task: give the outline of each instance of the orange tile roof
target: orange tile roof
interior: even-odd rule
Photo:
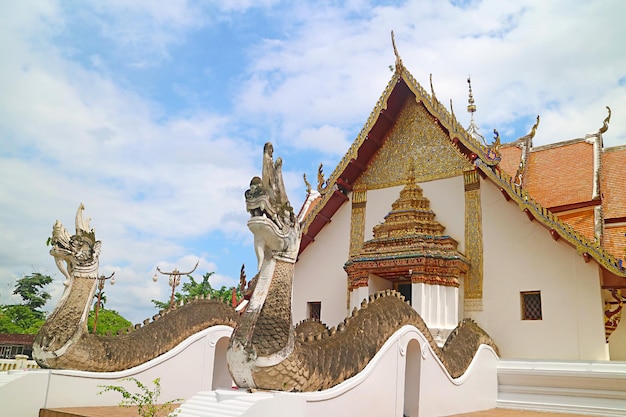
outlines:
[[[594,172],[593,167],[593,145],[582,140],[576,140],[533,149],[530,153],[524,183],[524,187],[542,206],[550,208],[591,201],[592,197]]]
[[[626,217],[626,146],[605,149],[602,155],[601,164],[601,190],[603,202],[603,213],[605,219],[618,218]]]
[[[606,227],[604,231],[603,242],[603,247],[610,253],[614,256],[620,258],[626,262],[626,224],[614,227]]]
[[[500,148],[501,158],[502,158],[499,164],[500,169],[507,173],[509,176],[514,177],[519,167],[520,162],[522,153],[521,149],[513,143],[504,145]]]
[[[595,240],[595,217],[593,208],[588,208],[588,209],[571,213],[558,213],[557,216],[566,223],[571,226],[588,239]]]

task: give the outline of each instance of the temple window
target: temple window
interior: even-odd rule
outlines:
[[[521,312],[522,320],[542,320],[542,316],[541,295],[540,291],[528,291],[526,292],[520,292],[521,308]]]
[[[308,302],[307,305],[307,314],[309,319],[312,319],[321,320],[321,302]]]

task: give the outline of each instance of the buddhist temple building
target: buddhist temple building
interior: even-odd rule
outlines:
[[[503,144],[497,131],[491,145],[480,135],[473,116],[476,108],[470,87],[469,111],[473,117],[469,127],[462,127],[451,110],[439,102],[432,87],[428,93],[406,69],[396,51],[395,72],[356,139],[327,179],[320,168],[317,189],[308,188],[308,197],[299,215],[304,230],[294,280],[293,312],[295,321],[316,317],[330,326],[337,324],[366,297],[382,289],[397,289],[420,314],[438,343],[442,343],[459,320],[471,317],[493,337],[503,358],[566,360],[626,360],[626,324],[619,324],[626,295],[626,189],[623,185],[626,162],[626,146],[605,149],[602,142],[610,120],[610,112],[597,131],[574,140],[536,147],[532,144],[540,118],[524,137]]]

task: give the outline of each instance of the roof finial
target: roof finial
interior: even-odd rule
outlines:
[[[479,128],[476,124],[474,120],[474,113],[476,112],[476,108],[475,101],[473,97],[471,82],[471,78],[468,76],[467,80],[469,88],[469,94],[467,110],[471,114],[470,123],[467,130],[472,137],[481,141],[483,145],[487,146],[485,139],[479,132]]]
[[[432,72],[430,75],[430,85],[432,97],[436,102],[436,95],[433,87],[432,76]]]
[[[452,117],[455,118],[455,116],[453,108],[453,102],[451,98],[450,99],[450,109]]]
[[[323,169],[323,165],[321,162],[318,169],[318,181],[317,190],[320,194],[324,194],[327,186],[328,184],[324,177]]]
[[[529,132],[530,139],[534,138],[537,129],[540,121],[540,116],[538,115],[536,119],[536,123],[533,126],[530,133]]]
[[[469,94],[467,110],[471,115],[472,121],[473,119],[473,113],[477,112],[476,111],[476,108],[475,101],[473,97],[471,82],[471,78],[468,76],[467,80],[469,88]]]
[[[403,67],[402,61],[398,52],[395,41],[394,31],[392,29],[391,34],[392,44],[396,60],[395,64],[397,73],[398,72],[400,72]]]
[[[611,110],[609,106],[606,106],[606,107],[608,111],[608,116],[604,119],[603,124],[603,126],[599,129],[598,133],[603,134],[608,130],[608,126],[611,116]]]
[[[304,172],[303,177],[306,188],[307,195],[308,194],[310,194],[312,189],[311,185],[308,181],[306,176],[306,172],[305,174]]]

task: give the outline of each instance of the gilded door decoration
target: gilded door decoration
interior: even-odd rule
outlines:
[[[416,182],[422,182],[459,176],[466,170],[471,169],[471,165],[452,144],[449,138],[436,121],[421,104],[413,100],[407,100],[399,114],[396,123],[371,163],[361,177],[356,181],[354,185],[370,190],[390,187],[405,184],[407,172],[412,165],[415,170],[414,174]]]
[[[471,260],[471,265],[466,277],[464,288],[465,306],[465,311],[478,311],[482,310],[483,257],[482,224],[480,193],[480,179],[476,170],[464,171],[465,199],[465,254],[467,258]]]
[[[350,257],[358,253],[363,245],[365,229],[365,216],[366,210],[367,190],[354,190],[352,197],[351,229],[350,240]]]

